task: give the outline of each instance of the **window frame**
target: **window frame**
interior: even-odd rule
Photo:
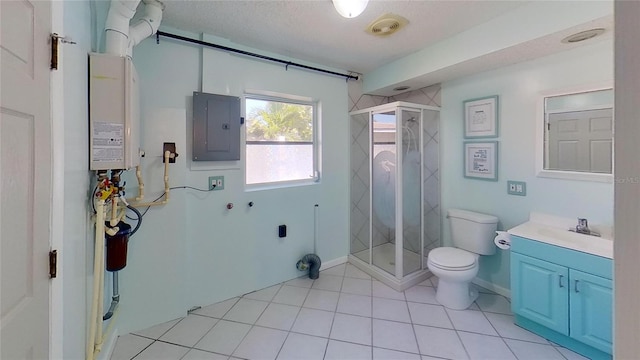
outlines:
[[[319,184],[321,179],[320,164],[320,102],[309,98],[285,94],[265,93],[257,92],[246,92],[242,98],[243,104],[243,112],[246,120],[243,134],[244,170],[243,175],[245,190],[249,191],[276,188],[281,188]],[[247,111],[247,100],[253,100],[277,102],[298,105],[311,106],[312,110],[312,142],[300,141],[251,141],[247,140],[247,130],[248,126]],[[247,147],[252,144],[281,145],[291,144],[295,145],[312,144],[312,175],[307,179],[302,179],[262,182],[247,184]]]

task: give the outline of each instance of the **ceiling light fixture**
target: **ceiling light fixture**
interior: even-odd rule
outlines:
[[[362,13],[365,9],[367,5],[369,0],[332,0],[334,6],[337,12],[342,16],[346,18],[352,18],[356,17]]]
[[[396,91],[404,91],[410,89],[410,87],[408,86],[397,86],[399,87],[394,87],[393,90]]]
[[[595,37],[604,33],[606,29],[600,28],[594,28],[596,29],[592,29],[584,31],[568,36],[561,40],[562,43],[574,43],[584,41]]]

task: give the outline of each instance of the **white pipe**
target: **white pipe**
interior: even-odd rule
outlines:
[[[99,258],[100,265],[99,278],[99,284],[100,284],[98,297],[97,298],[98,304],[98,308],[95,320],[97,329],[95,341],[94,352],[96,354],[100,353],[102,349],[103,333],[103,320],[104,294],[104,279],[105,269],[104,258],[104,254]],[[104,252],[104,243],[102,246]],[[104,233],[103,238],[104,240]]]
[[[161,201],[142,203],[136,203],[136,199],[129,199],[130,205],[137,208],[146,207],[159,206],[167,204],[169,200],[170,196],[169,171],[169,160],[172,156],[169,151],[165,151],[163,159],[164,159],[164,183],[165,187],[164,194],[164,199]],[[140,176],[139,181],[143,180]]]
[[[139,19],[137,23],[129,28],[129,41],[127,53],[131,57],[133,48],[146,38],[156,33],[161,23],[164,6],[162,3],[156,0],[143,0],[145,7],[143,16]]]
[[[111,210],[111,214],[110,225],[112,228],[117,226],[120,220],[118,216],[118,204],[119,196],[114,196],[112,197]]]
[[[141,167],[142,166],[138,165],[136,167],[136,175],[138,182],[139,185],[138,190],[138,196],[133,200],[136,201],[142,201],[144,198],[144,183],[142,178]]]
[[[313,249],[313,253],[317,255],[317,247],[318,229],[318,225],[317,227],[318,221],[318,209],[319,205],[315,203],[314,208],[314,228]]]
[[[128,48],[129,40],[129,23],[135,13],[140,0],[112,0],[105,24],[105,53],[112,54],[121,56],[125,56]]]
[[[145,6],[143,15],[135,25],[131,26],[130,21],[134,16],[140,0],[112,0],[111,4],[105,25],[105,53],[123,56],[131,56],[133,47],[146,38],[154,34],[160,26],[164,6],[160,1],[154,0],[143,0]]]
[[[101,321],[98,325],[98,303],[103,301],[99,296],[102,285],[100,283],[101,275],[104,271],[101,260],[103,257],[105,232],[104,231],[104,223],[105,219],[104,208],[105,201],[101,198],[96,205],[96,213],[94,261],[93,282],[93,299],[91,308],[90,327],[88,343],[86,355],[88,360],[93,360],[96,340],[96,330],[97,326],[102,326]]]

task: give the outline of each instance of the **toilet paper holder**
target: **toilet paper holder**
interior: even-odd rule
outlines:
[[[501,249],[509,249],[511,244],[510,238],[510,234],[508,232],[504,231],[496,231],[496,236],[494,240],[494,243]]]

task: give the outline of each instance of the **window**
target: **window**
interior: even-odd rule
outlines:
[[[316,103],[264,96],[247,95],[245,99],[246,131],[246,185],[304,181],[317,181],[319,177],[317,164],[316,119]]]

